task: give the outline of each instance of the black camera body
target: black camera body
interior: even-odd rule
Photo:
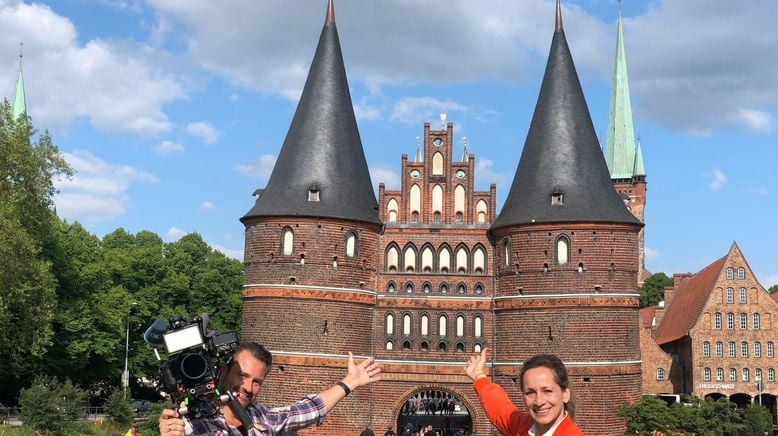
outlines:
[[[239,338],[235,332],[216,333],[207,330],[208,314],[203,314],[188,321],[181,317],[170,319],[170,324],[162,320],[156,320],[144,335],[144,340],[158,350],[163,344],[169,358],[160,364],[159,375],[160,388],[169,395],[181,414],[191,414],[195,417],[211,416],[217,412],[216,404],[220,395],[217,385],[222,367],[228,362],[237,346]]]

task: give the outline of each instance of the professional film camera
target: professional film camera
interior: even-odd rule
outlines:
[[[217,385],[221,371],[230,360],[238,344],[238,335],[234,332],[217,333],[207,330],[208,315],[204,314],[189,321],[181,317],[171,318],[170,323],[158,318],[147,330],[144,335],[145,341],[153,347],[158,360],[162,360],[158,351],[163,345],[168,359],[160,364],[159,381],[161,389],[170,396],[174,403],[179,406],[178,410],[182,415],[188,414],[197,418],[211,416],[217,412],[219,403],[229,402],[231,406],[237,405],[245,413],[232,392],[219,392]]]

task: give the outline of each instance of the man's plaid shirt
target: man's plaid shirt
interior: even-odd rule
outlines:
[[[251,404],[246,409],[255,425],[248,431],[248,435],[259,436],[272,436],[314,425],[322,424],[325,414],[325,405],[322,399],[317,395],[309,395],[290,405],[282,407],[270,408],[258,403]],[[219,415],[215,417],[206,419],[191,419],[185,418],[185,435],[231,435],[240,436],[241,432],[237,428],[228,426],[223,416]]]

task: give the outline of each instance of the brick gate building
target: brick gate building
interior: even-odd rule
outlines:
[[[382,184],[375,199],[353,110],[330,0],[326,21],[298,107],[266,188],[257,190],[255,206],[241,219],[246,227],[243,338],[264,343],[274,353],[274,374],[263,387],[262,402],[280,405],[333,383],[343,376],[347,351],[361,357],[374,356],[384,364],[384,380],[355,392],[331,413],[323,426],[305,434],[356,434],[368,425],[379,432],[411,419],[401,413],[407,399],[433,391],[455,399],[478,434],[488,434],[491,427],[463,370],[466,354],[492,348],[491,376],[508,391],[518,406],[522,403],[516,379],[522,361],[539,352],[558,354],[569,368],[579,424],[588,434],[619,434],[625,425],[617,416],[617,406],[639,400],[641,389],[637,286],[641,222],[631,214],[614,188],[595,133],[564,34],[559,4],[547,67],[534,115],[512,186],[502,211],[497,215],[494,184],[484,193],[474,190],[475,156],[454,149],[454,126],[450,122],[437,128],[424,124],[423,142],[412,161],[402,155],[400,191],[387,190]]]

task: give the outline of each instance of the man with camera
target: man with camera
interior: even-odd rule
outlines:
[[[185,416],[181,417],[176,410],[164,409],[159,419],[159,429],[162,436],[195,435],[236,435],[240,434],[273,435],[321,423],[326,415],[336,404],[353,390],[381,379],[381,366],[370,358],[356,364],[351,353],[348,358],[347,373],[343,379],[318,394],[309,395],[288,406],[273,408],[269,408],[255,401],[272,364],[272,355],[263,346],[253,342],[239,344],[234,353],[233,357],[220,378],[220,387],[222,392],[234,392],[241,410],[236,411],[234,407],[224,404],[220,406],[220,411],[213,417],[196,419]],[[244,428],[239,413],[245,412],[253,425],[250,429]]]

